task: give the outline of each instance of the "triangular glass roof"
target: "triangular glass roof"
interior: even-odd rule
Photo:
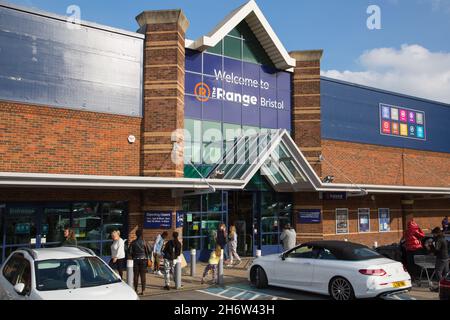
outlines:
[[[272,130],[267,132],[249,136],[244,135],[237,138],[229,144],[227,149],[220,161],[211,169],[206,178],[211,179],[238,180],[243,181],[246,186],[255,174],[259,172],[266,177],[273,188],[278,192],[294,192],[304,190],[310,190],[312,187],[308,176],[302,168],[302,161],[307,162],[286,130]]]

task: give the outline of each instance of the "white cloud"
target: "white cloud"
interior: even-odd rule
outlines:
[[[328,77],[374,87],[429,99],[444,102],[450,104],[450,52],[432,52],[425,48],[419,45],[411,45],[403,44],[400,49],[392,48],[378,48],[364,52],[358,59],[358,61],[364,71],[356,72],[347,70],[343,71],[333,70],[321,71],[322,75]]]

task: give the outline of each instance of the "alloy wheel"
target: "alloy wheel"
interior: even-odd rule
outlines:
[[[352,298],[352,289],[350,284],[347,280],[340,278],[334,279],[331,285],[331,294],[334,300],[339,300],[344,301],[353,299]]]

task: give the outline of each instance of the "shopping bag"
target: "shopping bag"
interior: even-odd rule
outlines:
[[[181,268],[184,268],[188,266],[186,265],[188,265],[186,260],[184,256],[184,254],[182,254],[180,255],[181,261]]]

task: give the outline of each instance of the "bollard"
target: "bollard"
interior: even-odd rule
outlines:
[[[133,260],[127,260],[127,284],[131,287],[133,288],[133,278],[134,276],[133,272],[134,262]]]
[[[182,288],[181,279],[182,279],[181,256],[174,260],[175,265],[174,276],[174,280],[176,289],[178,290]]]
[[[191,277],[195,277],[196,273],[196,249],[192,249],[191,252]]]
[[[256,250],[256,258],[260,258],[262,255],[262,251],[260,250]]]
[[[378,243],[379,242],[375,241],[373,247],[374,245],[374,249],[376,249],[378,247]]]
[[[348,242],[348,239],[344,239],[345,242]]]
[[[222,286],[224,283],[224,251],[222,248],[219,261],[218,270],[218,284]]]

